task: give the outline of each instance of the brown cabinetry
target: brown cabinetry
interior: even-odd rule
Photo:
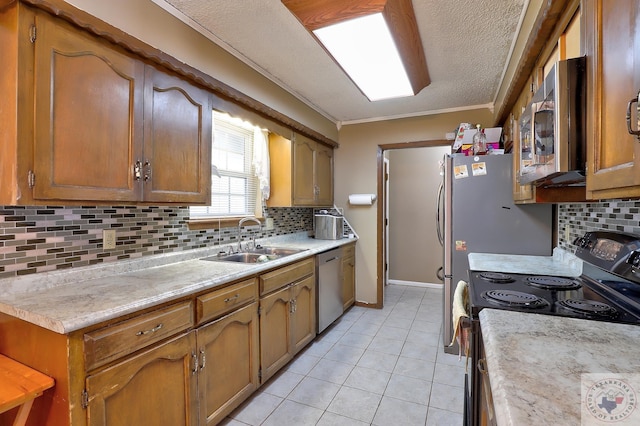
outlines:
[[[284,274],[279,270],[261,276],[261,294],[265,294],[260,299],[260,340],[261,382],[263,383],[283,366],[308,343],[316,337],[316,295],[314,265],[314,260],[311,258],[297,263],[287,268]]]
[[[122,49],[41,11],[31,9],[17,1],[0,12],[2,24],[13,30],[0,34],[0,42],[8,48],[7,62],[18,76],[4,76],[0,86],[10,94],[1,101],[7,131],[2,137],[3,146],[0,167],[4,184],[0,192],[0,204],[42,204],[54,201],[138,202],[207,204],[210,196],[211,97],[208,92],[143,62]]]
[[[258,321],[258,303],[255,301],[249,305],[233,312],[215,321],[197,329],[197,342],[200,373],[198,378],[200,414],[200,425],[214,425],[219,422],[259,387],[259,348]]]
[[[628,133],[626,118],[628,101],[637,97],[640,85],[640,6],[636,0],[620,0],[615,2],[600,0],[585,0],[583,4],[584,24],[584,46],[587,57],[588,86],[588,114],[587,191],[587,199],[640,197],[640,143],[637,138]],[[637,127],[636,114],[632,114],[632,126]]]
[[[355,303],[355,244],[356,243],[347,245],[342,247],[342,266],[341,270],[343,310],[345,310]]]
[[[273,133],[270,137],[270,156],[272,164],[271,181],[271,195],[268,201],[269,207],[306,206],[333,206],[333,148],[323,145],[303,136],[295,134],[291,140]]]
[[[128,426],[136,424],[150,424],[159,425],[163,424],[196,426],[198,424],[197,399],[197,374],[198,365],[193,356],[193,349],[195,345],[195,332],[190,332],[87,377],[86,381],[87,425],[92,426]]]

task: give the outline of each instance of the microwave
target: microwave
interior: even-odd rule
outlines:
[[[521,129],[521,142],[529,145],[523,149],[519,181],[521,185],[533,183],[537,186],[585,185],[586,144],[586,57],[580,57],[557,62],[548,73],[542,85],[536,92],[521,119],[521,123],[527,122],[527,126]],[[529,132],[523,136],[523,131]]]

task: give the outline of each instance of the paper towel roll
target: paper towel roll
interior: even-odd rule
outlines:
[[[376,199],[376,195],[374,194],[352,194],[350,195],[349,196],[349,203],[352,205],[372,205],[373,203]]]

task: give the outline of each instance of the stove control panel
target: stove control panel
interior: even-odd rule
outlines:
[[[610,231],[595,231],[585,233],[585,235],[576,239],[573,243],[577,246],[576,253],[577,257],[598,267],[604,270],[636,282],[640,282],[640,236],[636,235]]]

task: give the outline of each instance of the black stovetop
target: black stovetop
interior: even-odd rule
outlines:
[[[572,278],[539,275],[505,274],[492,272],[470,271],[470,315],[476,319],[480,309],[489,308],[554,315],[594,320],[640,324],[640,311],[635,312],[634,302],[611,292],[607,287],[584,276]],[[631,284],[640,292],[640,288],[637,284],[614,281],[622,286]],[[496,273],[500,279],[495,281]]]
[[[540,275],[530,275],[494,272],[469,271],[470,287],[470,313],[473,318],[477,318],[479,311],[484,308],[502,309],[622,323],[640,324],[640,236],[610,231],[595,231],[586,233],[575,241],[577,257],[583,261],[583,272],[579,277],[569,278]]]

